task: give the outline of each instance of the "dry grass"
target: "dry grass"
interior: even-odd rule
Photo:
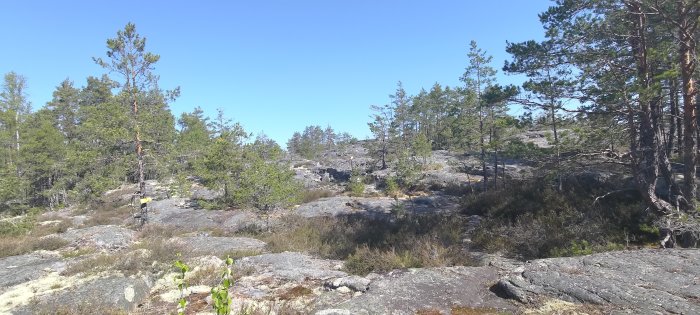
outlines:
[[[302,199],[302,203],[307,203],[323,198],[331,197],[336,195],[333,191],[325,190],[308,190],[303,193]]]
[[[198,269],[190,273],[187,277],[190,286],[199,285],[205,285],[211,287],[213,287],[219,284],[221,280],[221,276],[224,266],[208,266],[207,267]],[[234,282],[246,276],[252,275],[256,270],[252,267],[248,266],[244,267],[238,266],[234,264],[232,267],[232,278]]]
[[[124,220],[130,218],[133,210],[131,207],[122,202],[113,202],[97,201],[90,204],[89,208],[90,210],[85,213],[89,218],[82,224],[86,227],[101,225],[117,225],[123,223]]]
[[[224,252],[218,255],[222,260],[224,260],[228,257],[232,258],[234,261],[245,257],[256,256],[262,254],[263,252],[259,250],[239,250],[235,251],[230,251]]]
[[[462,248],[462,229],[464,225],[459,217],[425,216],[407,216],[390,220],[386,218],[369,218],[359,215],[340,218],[323,217],[311,219],[293,216],[285,217],[283,223],[271,231],[256,236],[268,244],[268,250],[275,252],[291,251],[304,252],[325,258],[347,260],[346,267],[351,273],[364,274],[374,271],[386,271],[399,268],[463,265],[470,265],[471,262]]]
[[[65,251],[61,253],[63,258],[74,258],[92,254],[95,252],[95,249],[88,247],[83,247],[85,248],[80,248],[75,250]]]
[[[0,258],[5,257],[19,255],[27,253],[32,251],[32,247],[31,244],[35,238],[28,237],[24,236],[20,237],[12,236],[7,236],[0,238]]]
[[[454,306],[456,307],[452,307],[451,312],[452,315],[489,315],[493,314],[494,315],[502,314],[504,313],[491,308],[478,308],[459,306]]]
[[[415,247],[404,249],[398,251],[394,248],[386,249],[372,249],[365,245],[357,248],[354,253],[347,258],[345,265],[345,270],[353,274],[365,275],[371,272],[387,272],[396,269],[450,266],[459,265],[469,265],[473,263],[466,257],[462,251],[452,247],[446,247],[442,244],[430,241],[429,239],[423,238],[417,242]]]
[[[110,270],[119,271],[126,275],[133,275],[143,272],[148,272],[159,273],[170,269],[173,261],[178,260],[178,253],[185,252],[181,246],[173,242],[161,239],[148,239],[131,247],[131,251],[124,253],[101,254],[86,258],[66,268],[62,275],[67,276],[82,273],[97,273]]]
[[[63,218],[59,218],[55,220],[46,220],[37,222],[35,226],[30,233],[33,236],[40,237],[53,234],[58,234],[66,232],[70,228],[72,227],[72,221],[69,219]]]
[[[99,301],[94,301],[90,302],[86,302],[76,306],[56,305],[52,303],[44,303],[36,302],[30,303],[32,314],[43,315],[92,315],[98,313],[104,315],[126,315],[129,313],[124,310],[119,309],[102,305],[99,305]],[[99,310],[99,312],[95,311]]]
[[[68,242],[58,237],[51,237],[39,238],[31,236],[8,236],[4,237],[0,237],[0,258],[4,257],[20,255],[32,252],[38,250],[56,250],[68,244]]]
[[[113,269],[116,265],[119,260],[118,255],[99,254],[95,256],[87,258],[75,263],[68,266],[60,275],[66,276],[70,276],[81,273],[87,273],[92,272],[96,273],[105,271]]]
[[[306,287],[299,285],[296,286],[292,288],[291,288],[278,296],[279,300],[291,300],[296,299],[300,297],[311,295],[313,294],[313,290],[310,289]]]
[[[490,308],[478,308],[458,306],[455,306],[451,308],[449,315],[489,315],[508,314],[506,313],[500,312],[494,309]],[[424,309],[416,311],[416,315],[443,315],[444,313],[439,310],[435,309]]]
[[[148,223],[141,229],[137,235],[138,239],[155,239],[159,238],[163,239],[167,239],[183,235],[184,234],[192,232],[193,231],[169,227],[165,225],[159,224]]]

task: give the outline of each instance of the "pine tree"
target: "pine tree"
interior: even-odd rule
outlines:
[[[116,37],[107,40],[107,61],[100,58],[93,58],[96,63],[111,72],[116,72],[123,78],[122,89],[124,103],[131,108],[131,121],[130,125],[133,135],[138,172],[139,193],[145,197],[145,180],[144,157],[141,130],[142,115],[139,111],[142,107],[146,91],[156,88],[158,77],[152,72],[155,64],[161,56],[145,51],[146,38],[142,38],[136,31],[134,23],[128,23],[123,30],[119,30]]]
[[[483,101],[483,94],[487,87],[491,86],[495,80],[496,70],[492,68],[489,64],[492,60],[492,56],[487,56],[485,52],[478,47],[475,41],[471,41],[468,56],[469,63],[461,79],[465,84],[467,88],[473,92],[476,97],[476,103],[479,135],[480,159],[482,163],[483,181],[483,189],[488,191],[488,178],[486,164],[486,141],[488,128],[487,123],[488,110]]]

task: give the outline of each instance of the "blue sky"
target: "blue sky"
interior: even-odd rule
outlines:
[[[361,139],[369,135],[370,104],[386,104],[400,79],[409,94],[417,94],[422,86],[428,89],[436,82],[445,85],[456,86],[467,62],[466,55],[470,39],[494,57],[493,67],[500,69],[508,57],[504,50],[506,41],[516,42],[542,38],[542,30],[537,15],[552,4],[548,0],[441,1],[320,0],[314,1],[37,1],[18,1],[3,1],[0,5],[0,74],[14,71],[27,77],[30,97],[35,109],[44,106],[59,83],[67,77],[82,87],[88,75],[99,76],[106,72],[92,62],[92,57],[105,57],[107,39],[112,37],[130,21],[136,24],[138,33],[147,38],[147,50],[162,55],[155,72],[161,76],[160,87],[167,89],[181,86],[182,96],[170,106],[176,116],[199,105],[212,117],[216,115],[216,108],[223,108],[228,117],[240,122],[251,133],[263,132],[284,145],[294,131],[299,131],[308,125],[331,125],[336,131],[347,131]],[[505,76],[499,72],[499,83],[519,83],[523,78]]]

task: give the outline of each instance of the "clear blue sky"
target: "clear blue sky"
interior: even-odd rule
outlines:
[[[67,77],[79,87],[84,85],[88,76],[99,76],[106,72],[92,62],[92,57],[105,57],[107,39],[112,37],[130,21],[135,23],[140,34],[148,39],[147,50],[162,55],[156,69],[162,88],[182,87],[181,97],[170,106],[176,116],[200,105],[210,117],[216,116],[216,108],[223,107],[228,117],[240,122],[250,133],[264,132],[283,146],[292,134],[308,125],[331,125],[336,131],[347,131],[361,139],[368,135],[369,105],[388,103],[398,80],[402,81],[409,94],[416,94],[422,86],[429,90],[433,83],[456,86],[467,62],[466,55],[469,41],[474,40],[494,58],[493,66],[499,70],[508,57],[504,50],[506,41],[515,42],[542,38],[542,30],[537,15],[552,4],[548,0],[382,1],[378,0],[254,1],[3,1],[0,5],[0,74],[14,71],[27,77],[30,97],[35,110],[49,101],[56,86]],[[518,78],[504,76],[499,72],[500,83],[519,83]]]

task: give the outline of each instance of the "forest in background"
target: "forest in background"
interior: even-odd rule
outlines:
[[[501,69],[507,73],[527,75],[527,81],[520,87],[500,85],[496,80],[496,67],[489,56],[472,41],[467,55],[461,87],[445,87],[437,84],[410,97],[399,83],[388,104],[374,107],[369,126],[375,138],[365,143],[376,160],[376,170],[396,166],[396,183],[404,190],[413,189],[413,171],[420,168],[432,150],[444,149],[479,156],[483,176],[479,187],[485,197],[492,191],[511,189],[501,169],[505,158],[536,162],[540,165],[539,186],[564,194],[567,189],[564,175],[578,169],[616,165],[632,179],[647,220],[669,230],[697,230],[697,195],[696,172],[698,145],[697,42],[700,5],[696,0],[668,1],[642,0],[560,0],[539,16],[545,30],[545,40],[507,44],[507,51],[512,57]],[[0,209],[6,213],[19,214],[34,208],[58,208],[90,200],[124,183],[140,183],[148,179],[170,180],[176,189],[185,188],[188,178],[199,178],[205,185],[224,190],[223,204],[238,206],[251,206],[261,209],[292,205],[299,201],[303,191],[282,158],[285,153],[279,145],[262,135],[253,139],[241,126],[226,119],[222,111],[210,119],[199,108],[175,118],[167,105],[179,92],[160,89],[155,67],[160,56],[148,52],[133,23],[128,25],[107,42],[107,57],[94,60],[111,74],[88,78],[83,88],[68,80],[59,83],[50,102],[33,113],[25,91],[28,83],[19,73],[6,73],[0,97]],[[289,151],[311,159],[325,148],[354,141],[348,134],[337,135],[331,127],[312,126],[295,134],[286,145]],[[544,149],[522,141],[517,135],[531,129],[547,130],[552,146]],[[519,118],[509,115],[508,106],[524,106],[529,112]],[[621,187],[612,187],[594,197],[612,198]]]

